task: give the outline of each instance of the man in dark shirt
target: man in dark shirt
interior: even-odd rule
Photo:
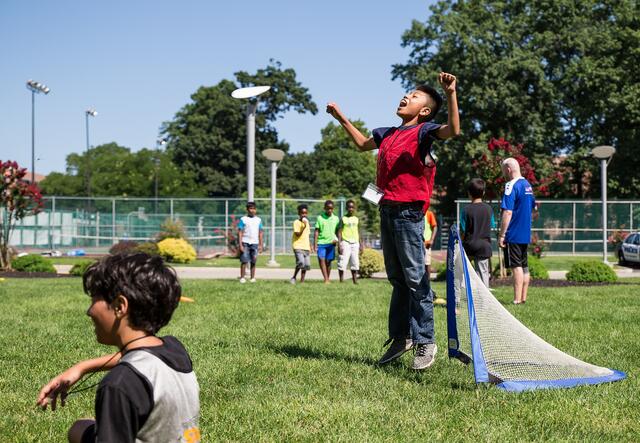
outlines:
[[[485,191],[485,181],[479,178],[474,178],[468,182],[468,192],[469,196],[472,200],[471,204],[464,208],[460,220],[460,230],[462,234],[463,246],[467,255],[474,265],[476,271],[487,288],[489,287],[490,275],[490,259],[492,255],[491,240],[491,229],[495,227],[495,222],[491,206],[482,201]]]

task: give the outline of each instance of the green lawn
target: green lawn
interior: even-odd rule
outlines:
[[[179,306],[171,323],[162,333],[177,335],[189,349],[201,387],[201,427],[204,441],[493,441],[633,441],[640,435],[639,328],[640,285],[625,285],[553,289],[531,288],[527,306],[510,306],[511,288],[497,288],[495,293],[517,317],[543,338],[577,358],[625,371],[630,378],[614,384],[517,394],[475,385],[471,368],[446,358],[445,309],[436,308],[436,327],[439,352],[435,366],[420,374],[409,371],[410,355],[382,369],[373,364],[383,351],[381,346],[385,338],[390,285],[382,281],[362,281],[360,285],[309,283],[293,286],[268,280],[244,286],[228,281],[186,280],[183,292],[197,301]],[[34,407],[37,391],[48,379],[77,360],[97,356],[110,349],[95,343],[89,318],[84,314],[90,300],[82,293],[80,279],[34,280],[8,279],[0,284],[0,437],[3,442],[65,441],[66,430],[75,418],[93,415],[93,391],[88,391],[70,399],[63,410],[42,412]],[[444,294],[443,284],[433,284],[438,294]]]

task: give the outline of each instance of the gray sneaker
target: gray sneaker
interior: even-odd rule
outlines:
[[[437,345],[434,343],[430,343],[428,344],[418,344],[415,348],[415,355],[412,367],[412,369],[417,370],[422,370],[427,368],[431,366],[435,360],[435,356],[437,352]]]
[[[387,340],[383,346],[385,346],[391,342],[391,346],[387,350],[378,362],[379,366],[390,362],[398,358],[403,354],[413,348],[413,343],[411,339],[404,339],[391,339]]]

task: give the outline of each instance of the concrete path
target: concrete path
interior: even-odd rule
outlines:
[[[239,268],[215,267],[195,267],[179,266],[174,268],[181,279],[239,279]],[[259,267],[256,272],[256,278],[260,279],[288,281],[293,276],[293,269],[285,268],[279,268]],[[617,275],[621,278],[636,277],[640,277],[640,269],[620,268],[616,268]],[[306,278],[312,280],[322,280],[322,276],[319,269],[313,269],[307,272]],[[549,271],[550,279],[565,280],[567,271]],[[58,273],[65,274],[69,272],[71,265],[54,265]],[[382,272],[374,274],[373,278],[386,279],[386,273]],[[333,269],[331,275],[332,280],[338,280],[338,273],[337,269]],[[345,278],[350,278],[350,271],[345,272]],[[432,274],[432,278],[435,278],[435,274]]]

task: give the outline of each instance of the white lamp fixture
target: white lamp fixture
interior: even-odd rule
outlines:
[[[601,183],[602,205],[603,242],[603,262],[608,265],[607,246],[607,167],[609,162],[616,151],[614,147],[606,145],[594,147],[591,151],[592,156],[600,161],[601,165]]]
[[[270,259],[266,266],[275,267],[279,266],[275,259],[275,232],[276,192],[277,168],[279,162],[283,160],[285,153],[284,151],[277,149],[266,149],[261,152],[265,158],[271,162],[271,227],[270,250]]]
[[[255,153],[255,114],[258,104],[257,100],[250,100],[247,109],[246,122],[247,120],[247,150],[246,154],[247,160],[247,193],[248,201],[254,201]],[[271,86],[254,86],[250,87],[238,88],[231,93],[231,96],[236,99],[251,99],[260,95],[268,91]]]
[[[32,95],[32,130],[31,169],[31,183],[35,183],[35,95],[41,93],[47,95],[51,90],[50,88],[40,82],[34,81],[30,79],[26,83],[26,87],[31,91]]]

